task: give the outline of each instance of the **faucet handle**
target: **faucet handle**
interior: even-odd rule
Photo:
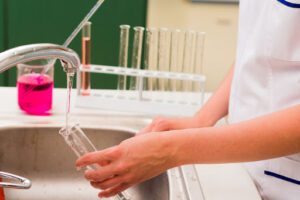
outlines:
[[[0,187],[8,188],[21,189],[29,189],[31,186],[31,181],[25,178],[9,173],[0,171],[0,177],[3,178],[15,181],[19,182],[18,183],[4,182],[0,182]]]

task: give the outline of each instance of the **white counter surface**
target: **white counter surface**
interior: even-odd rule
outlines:
[[[218,165],[196,165],[204,195],[206,200],[259,200],[260,198],[253,183],[245,170],[241,164],[222,164]],[[59,125],[63,126],[65,122],[66,89],[54,89],[53,110],[52,115],[46,116],[32,116],[24,114],[18,107],[17,100],[17,92],[16,88],[0,87],[1,102],[0,103],[0,127],[13,126],[55,126]],[[118,122],[118,127],[126,127],[127,129],[132,125],[136,129],[143,127],[146,123],[150,122],[150,118],[146,116],[105,111],[101,111],[93,109],[89,109],[75,108],[74,103],[76,96],[74,90],[72,95],[71,118],[72,123],[79,123],[84,126],[96,126],[94,121],[99,118],[105,119],[108,116],[116,119],[114,123]],[[143,123],[138,123],[133,119],[142,118]],[[110,121],[103,125],[111,126],[113,122]],[[121,117],[123,117],[121,121],[116,120]],[[89,120],[93,118],[94,120]]]

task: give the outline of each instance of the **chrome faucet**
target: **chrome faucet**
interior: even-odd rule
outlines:
[[[5,172],[1,172],[0,170],[0,178],[3,178],[7,180],[11,180],[15,181],[13,183],[9,182],[0,182],[0,187],[8,188],[23,189],[29,189],[31,186],[31,181],[25,178],[12,174]]]
[[[25,63],[30,61],[42,59],[48,59],[54,63],[56,59],[60,59],[63,66],[65,72],[71,74],[75,74],[80,65],[80,60],[76,52],[72,50],[58,45],[52,44],[33,44],[21,46],[8,50],[4,52],[0,53],[0,73],[1,73],[21,63]],[[0,182],[0,187],[4,187],[22,189],[27,189],[31,187],[31,183],[28,179],[12,174],[4,172],[0,172],[0,178],[8,179],[20,182],[21,183],[16,183]]]
[[[33,44],[21,46],[8,50],[4,52],[0,53],[0,73],[1,73],[15,66],[20,63],[28,62],[33,60],[46,59],[52,59],[53,61],[57,59],[61,60],[63,64],[63,67],[66,73],[75,73],[80,65],[80,60],[76,52],[68,48],[53,44]]]

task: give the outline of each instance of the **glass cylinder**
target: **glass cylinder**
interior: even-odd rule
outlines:
[[[158,29],[154,28],[148,28],[146,34],[146,49],[147,49],[145,53],[146,58],[145,61],[145,69],[156,71],[158,70]],[[152,91],[155,90],[156,90],[157,84],[156,84],[158,80],[155,78],[148,78],[147,85],[148,90]]]
[[[83,27],[82,32],[82,64],[83,68],[90,68],[91,60],[91,22],[87,22]],[[90,90],[91,86],[90,81],[90,72],[81,72],[81,95],[90,95]]]
[[[133,44],[132,55],[131,64],[133,69],[140,69],[141,67],[142,49],[143,43],[143,39],[144,29],[145,28],[137,26],[139,27],[134,27],[134,39]],[[130,82],[130,88],[131,90],[135,90],[137,89],[139,84],[137,78],[138,77],[131,77]]]
[[[196,37],[196,32],[191,30],[187,30],[185,34],[184,54],[183,59],[183,72],[186,73],[193,73],[193,68],[195,55]],[[184,81],[183,87],[183,91],[186,92],[192,91],[192,85],[193,85],[191,81]]]
[[[128,56],[129,38],[129,34],[130,26],[128,25],[121,25],[120,28],[120,38],[119,57],[119,66],[122,67],[127,68],[128,64]],[[127,79],[126,75],[119,75],[118,80],[118,89],[121,90],[126,90],[126,79]]]
[[[170,57],[170,71],[173,72],[180,72],[179,65],[179,53],[180,55],[179,48],[179,42],[181,31],[178,29],[174,30],[173,30],[171,34],[171,40]],[[177,80],[171,80],[171,90],[173,91],[177,91],[176,84],[177,84]]]
[[[193,73],[195,74],[199,74],[203,75],[203,58],[204,54],[205,36],[206,34],[203,32],[197,32],[196,45],[195,59]],[[197,91],[196,92],[200,90],[200,85],[196,83],[194,83],[193,86],[193,91]]]
[[[68,146],[71,148],[78,158],[88,153],[97,151],[96,147],[93,144],[84,132],[80,127],[79,124],[77,124],[67,129],[64,127],[60,129],[59,133],[64,139]],[[115,198],[112,199],[123,200],[129,200],[128,196],[125,192],[118,193]],[[92,164],[87,166],[87,169],[92,170],[97,170],[100,166],[97,164]]]
[[[88,153],[92,152],[97,151],[95,147],[86,135],[79,126],[79,124],[77,124],[67,129],[64,127],[60,129],[59,133],[65,140],[65,141],[68,145],[71,148],[78,158]],[[94,169],[94,170],[98,169],[99,166],[95,164],[88,166],[89,169]]]
[[[18,102],[20,109],[24,111],[29,114],[36,115],[49,115],[52,108],[52,101],[54,82],[54,66],[53,68],[54,63],[52,61],[44,60],[37,60],[26,63],[17,65],[18,73],[17,81],[18,97]]]
[[[158,50],[158,70],[161,71],[165,71],[163,72],[169,71],[169,59],[170,45],[169,47],[170,34],[169,30],[166,28],[160,28],[159,31]],[[168,80],[165,80],[164,78],[160,78],[158,83],[159,85],[159,90],[164,91],[168,89]]]

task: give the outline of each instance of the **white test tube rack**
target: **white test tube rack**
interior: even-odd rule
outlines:
[[[117,111],[122,112],[154,116],[160,115],[165,116],[191,116],[201,107],[204,101],[206,76],[202,75],[198,75],[185,73],[168,72],[145,70],[111,66],[97,65],[92,65],[88,68],[80,67],[80,70],[77,74],[77,91],[76,106],[86,108],[95,108],[103,110]],[[129,77],[137,77],[139,83],[137,90],[115,90],[91,89],[90,95],[86,96],[81,95],[81,90],[80,86],[81,72],[99,73],[106,74],[123,75]],[[148,78],[154,78],[165,79],[194,82],[199,84],[199,91],[195,92],[183,92],[161,91],[150,91],[144,90],[144,79]]]

